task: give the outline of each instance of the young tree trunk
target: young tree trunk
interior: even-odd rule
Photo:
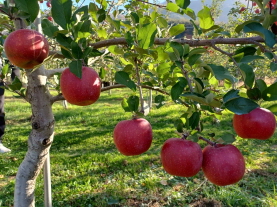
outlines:
[[[35,206],[34,192],[36,180],[42,168],[50,148],[54,135],[54,117],[52,111],[52,107],[51,98],[48,90],[46,84],[47,77],[44,73],[44,68],[43,66],[38,69],[34,71],[27,71],[28,81],[28,85],[27,89],[26,96],[27,101],[31,104],[32,110],[32,129],[28,139],[28,150],[26,155],[18,170],[16,177],[16,181],[14,197],[14,207],[28,207]]]

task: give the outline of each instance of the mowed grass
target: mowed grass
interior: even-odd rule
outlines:
[[[169,175],[163,170],[160,160],[160,152],[163,142],[169,138],[178,136],[175,132],[174,122],[187,108],[167,102],[166,106],[159,109],[153,108],[146,118],[151,124],[153,129],[153,142],[150,149],[142,155],[128,157],[120,154],[115,147],[112,136],[114,127],[119,121],[131,118],[131,114],[123,111],[120,104],[122,97],[126,97],[130,91],[126,89],[115,89],[110,96],[108,92],[103,92],[100,98],[95,104],[84,107],[69,105],[68,109],[64,109],[61,102],[53,104],[53,110],[56,122],[54,143],[51,148],[51,168],[53,207],[67,207],[146,206],[152,207],[167,206],[234,206],[238,207],[245,206],[263,206],[273,207],[277,206],[277,134],[267,141],[239,139],[234,143],[245,156],[247,169],[244,178],[236,184],[223,187],[216,186],[207,181],[201,170],[196,176],[189,178],[178,177]],[[14,98],[11,93],[6,93],[6,102],[5,107],[7,122],[7,126],[4,143],[8,147],[12,149],[12,153],[0,155],[0,206],[13,207],[13,196],[16,172],[25,155],[27,148],[27,141],[31,128],[30,122],[31,110],[29,104],[21,99]],[[208,133],[214,132],[218,138],[227,131],[233,131],[231,122],[232,114],[226,113],[220,123],[214,124],[212,117],[205,117],[203,135],[208,137]],[[43,207],[43,177],[41,172],[38,178],[36,188],[36,206]],[[200,141],[201,146],[205,147],[205,143]]]

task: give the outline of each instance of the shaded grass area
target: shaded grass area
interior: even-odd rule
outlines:
[[[146,118],[152,125],[154,138],[150,150],[141,155],[130,157],[123,156],[116,150],[112,137],[113,129],[119,121],[131,118],[131,113],[124,113],[120,105],[121,97],[127,96],[128,90],[114,90],[110,96],[107,92],[102,93],[100,99],[94,105],[83,107],[69,105],[68,110],[64,109],[61,103],[56,103],[53,107],[56,123],[55,138],[51,150],[51,159],[53,206],[71,207],[142,206],[156,207],[161,206],[270,206],[277,206],[277,195],[276,191],[277,185],[277,135],[266,141],[249,140],[238,138],[235,144],[245,156],[247,169],[244,178],[235,185],[220,187],[213,185],[204,178],[202,171],[192,178],[185,178],[168,175],[162,168],[159,155],[163,142],[169,138],[179,136],[175,133],[174,122],[186,109],[169,103],[164,107],[157,109],[153,108],[151,112]],[[22,100],[13,98],[8,94],[5,107],[7,120],[7,128],[4,143],[13,150],[10,154],[0,154],[0,206],[13,206],[13,195],[16,172],[25,155],[27,148],[27,139],[31,129],[30,120],[31,111],[29,105]],[[205,117],[203,135],[213,132],[219,137],[227,131],[232,131],[231,113],[226,113],[220,123],[214,124],[212,117]],[[43,206],[43,178],[41,174],[37,180],[36,193],[36,206]],[[206,143],[200,142],[203,148]]]

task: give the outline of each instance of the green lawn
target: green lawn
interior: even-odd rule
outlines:
[[[254,140],[249,140],[238,138],[235,144],[245,156],[247,169],[244,178],[237,184],[223,187],[219,187],[212,184],[205,179],[202,172],[191,178],[186,178],[171,176],[163,170],[159,157],[160,150],[163,142],[169,138],[178,136],[175,132],[174,122],[186,109],[182,106],[169,103],[160,109],[153,108],[151,112],[146,118],[152,125],[154,138],[150,150],[140,156],[127,157],[120,154],[115,147],[112,137],[113,129],[119,121],[130,118],[131,114],[123,111],[120,104],[122,97],[127,96],[128,89],[122,90],[113,90],[111,96],[107,92],[103,92],[98,102],[90,106],[80,107],[70,105],[67,110],[63,108],[61,102],[54,104],[53,109],[56,121],[55,139],[51,149],[51,163],[53,203],[54,207],[70,207],[141,206],[157,207],[162,206],[234,206],[238,207],[247,206],[265,206],[272,207],[277,206],[277,135],[266,141]],[[13,207],[13,195],[16,172],[25,155],[27,147],[27,139],[31,129],[30,121],[31,111],[28,104],[22,100],[14,98],[11,93],[7,93],[5,109],[7,121],[7,128],[4,143],[13,150],[10,154],[0,154],[0,206]],[[206,117],[204,121],[205,128],[203,132],[204,136],[213,131],[219,138],[225,131],[232,131],[231,113],[227,113],[219,124],[213,124],[212,118]],[[36,206],[43,207],[43,178],[41,173],[37,181],[36,192]],[[201,147],[205,146],[204,142],[200,140]]]

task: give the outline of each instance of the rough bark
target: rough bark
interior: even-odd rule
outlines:
[[[28,150],[25,157],[18,170],[16,177],[16,182],[14,196],[14,207],[30,207],[35,206],[35,200],[34,195],[36,179],[40,172],[42,168],[48,153],[54,136],[54,117],[52,111],[52,106],[51,97],[47,88],[46,83],[47,77],[45,73],[44,67],[40,67],[40,68],[34,71],[27,71],[28,80],[28,84],[26,97],[27,101],[31,104],[32,112],[32,129],[28,139]]]

